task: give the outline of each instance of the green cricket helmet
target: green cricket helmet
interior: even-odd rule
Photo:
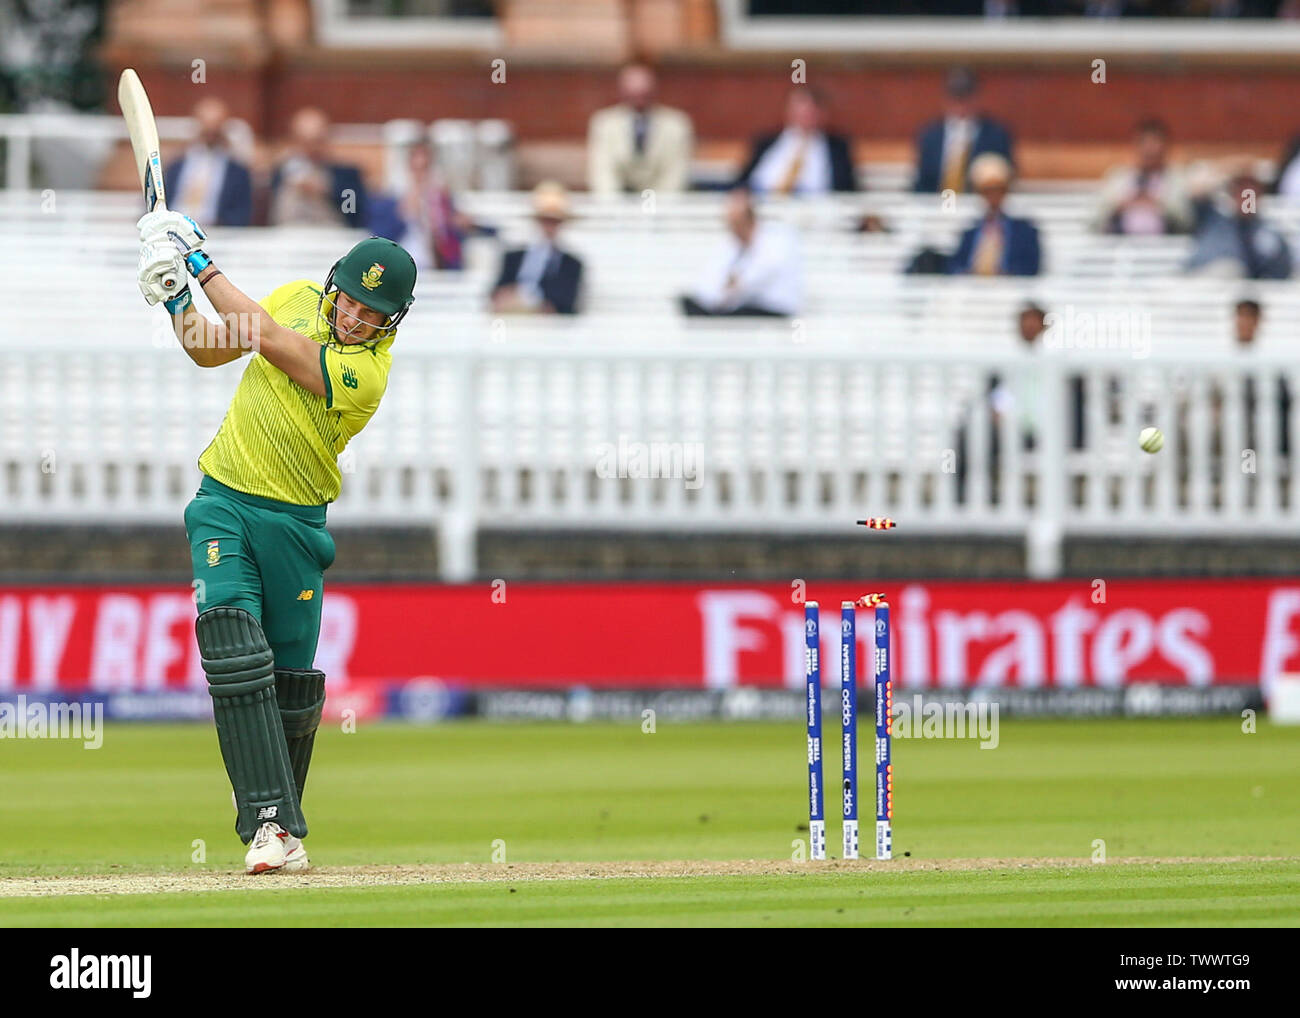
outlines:
[[[322,313],[328,300],[329,308],[326,316],[330,323],[332,339],[335,311],[333,294],[340,291],[355,300],[386,315],[388,319],[374,340],[389,338],[412,305],[416,273],[415,261],[406,250],[393,241],[377,237],[372,237],[358,243],[332,267],[326,279],[321,301]]]

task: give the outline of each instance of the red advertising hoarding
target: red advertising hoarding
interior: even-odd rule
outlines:
[[[803,597],[821,602],[824,620],[839,611],[839,602],[870,590],[887,589],[892,603],[896,683],[905,688],[1114,686],[1137,680],[1199,685],[1258,682],[1266,676],[1300,669],[1300,580],[1049,582],[893,582],[882,587],[836,582],[800,584],[654,584],[340,585],[327,587],[317,663],[330,677],[332,687],[428,677],[473,687],[664,687],[797,686],[803,679]],[[204,688],[192,632],[194,607],[184,587],[0,587],[0,690],[91,692],[153,691]],[[839,654],[828,646],[826,681],[833,681]],[[826,639],[837,640],[838,626],[822,626]]]

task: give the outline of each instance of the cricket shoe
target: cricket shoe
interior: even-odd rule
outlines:
[[[284,863],[280,867],[266,866],[254,870],[252,859],[253,850],[251,846],[246,858],[247,871],[251,874],[266,872],[278,869],[284,872],[304,872],[310,868],[310,862],[302,841],[288,832],[278,829],[277,825],[271,824],[262,826],[277,827],[285,848]],[[238,802],[235,794],[232,790],[232,805],[238,811]],[[254,844],[258,841],[255,835]]]
[[[260,825],[246,854],[246,873],[257,874],[278,871],[301,872],[310,866],[302,841],[272,821]]]

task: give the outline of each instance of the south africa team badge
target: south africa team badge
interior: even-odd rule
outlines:
[[[361,275],[361,284],[371,291],[380,285],[385,266],[376,262]]]
[[[214,566],[218,564],[220,557],[219,540],[212,540],[207,543],[206,553],[208,566]]]

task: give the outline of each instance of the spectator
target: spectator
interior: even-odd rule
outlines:
[[[693,293],[680,299],[682,311],[687,315],[748,316],[786,316],[798,314],[803,295],[803,272],[797,238],[793,230],[783,224],[759,223],[748,192],[737,188],[727,196],[724,215],[729,234],[701,275],[701,283]]]
[[[362,226],[366,221],[366,194],[360,170],[355,166],[331,161],[329,149],[329,120],[323,112],[314,108],[303,108],[293,115],[290,127],[290,154],[277,166],[272,175],[270,218],[272,224],[318,225],[335,224]]]
[[[619,78],[620,103],[597,111],[590,119],[588,133],[588,188],[596,194],[640,193],[648,188],[662,195],[687,190],[693,143],[692,125],[688,116],[681,111],[654,103],[656,81],[653,71],[645,65],[633,64],[622,69]]]
[[[1300,200],[1300,134],[1291,139],[1285,151],[1279,161],[1273,189],[1275,193],[1290,201]]]
[[[1202,197],[1196,204],[1198,220],[1193,252],[1187,264],[1188,271],[1208,274],[1236,276],[1252,279],[1285,279],[1291,276],[1292,259],[1288,244],[1279,230],[1264,222],[1257,211],[1261,190],[1259,181],[1251,170],[1243,169],[1233,175],[1217,205],[1212,197]]]
[[[427,268],[457,270],[464,268],[463,245],[466,236],[477,228],[470,218],[456,209],[452,195],[434,165],[432,149],[428,142],[420,140],[407,148],[408,180],[402,193],[397,199],[387,196],[372,197],[369,202],[369,227],[375,234],[398,242],[410,252],[419,271]]]
[[[1011,165],[1003,156],[993,153],[984,153],[971,164],[970,173],[972,186],[984,200],[986,207],[983,217],[963,234],[956,251],[949,260],[948,271],[953,274],[1031,276],[1040,272],[1040,247],[1038,230],[1031,221],[1008,216],[1002,208],[1009,189],[1013,173]]]
[[[986,493],[982,498],[995,505],[1001,503],[1003,496],[1002,436],[1005,429],[1008,436],[1024,453],[1032,452],[1038,444],[1038,433],[1044,413],[1044,394],[1037,363],[1032,361],[1014,370],[1010,380],[997,373],[990,374],[985,383],[983,398],[962,414],[955,438],[955,497],[958,504],[966,504],[971,461],[971,428],[983,429],[983,447],[980,451],[985,461]],[[1046,331],[1046,311],[1034,302],[1027,302],[1017,314],[1017,333],[1028,355],[1034,358],[1042,353]],[[1016,491],[1016,478],[1010,478],[1012,493]]]
[[[849,142],[843,135],[825,132],[826,100],[822,93],[810,86],[797,86],[787,97],[785,126],[781,131],[760,136],[754,141],[750,158],[735,183],[757,194],[824,194],[830,192],[850,192],[856,189]]]
[[[1192,212],[1182,172],[1168,163],[1168,132],[1164,122],[1149,117],[1138,124],[1136,139],[1136,166],[1116,167],[1108,173],[1103,183],[1097,226],[1102,232],[1134,236],[1144,236],[1190,232],[1192,222]]]
[[[1241,299],[1234,305],[1234,337],[1239,349],[1244,352],[1252,349],[1257,336],[1258,329],[1262,318],[1262,307],[1258,302],[1252,299]]]
[[[1032,454],[1040,448],[1042,430],[1055,410],[1054,395],[1044,383],[1040,366],[1054,343],[1047,313],[1041,305],[1031,301],[1025,303],[1016,315],[1016,333],[1028,357],[1005,377],[997,371],[989,375],[986,384],[985,452],[987,456],[987,493],[992,504],[1000,504],[1004,496],[1004,480],[1009,486],[1006,497],[1017,498],[1017,483],[1024,482],[1019,495],[1032,504],[1034,493],[1032,471],[1019,479],[1013,476],[1004,477],[1003,448],[1004,435],[1014,442],[1018,440],[1021,453]],[[1081,451],[1084,446],[1085,413],[1084,409],[1085,387],[1083,377],[1076,374],[1067,377],[1070,410],[1066,437],[1071,451]],[[955,489],[957,502],[965,504],[967,490],[970,425],[982,423],[980,414],[969,414],[958,426],[954,447],[956,452]],[[1076,486],[1076,500],[1081,496]]]
[[[996,417],[1003,413],[1019,412],[1024,448],[1031,451],[1036,446],[1039,420],[1045,415],[1036,378],[1031,379],[1027,389],[1035,398],[1017,400],[1014,387],[1007,385],[995,374],[990,384],[990,404]],[[1024,304],[1017,315],[1017,333],[1025,348],[1035,355],[1061,341],[1062,337],[1053,337],[1048,324],[1048,315],[1042,306],[1031,301]],[[1085,423],[1084,404],[1085,384],[1082,376],[1073,373],[1068,378],[1070,408],[1069,421],[1069,434],[1070,448],[1077,451],[1083,449]],[[1117,384],[1111,380],[1112,389]]]
[[[196,104],[192,114],[198,128],[198,137],[179,158],[167,161],[164,184],[171,207],[188,215],[201,223],[219,226],[248,226],[252,217],[252,185],[249,169],[232,155],[226,131],[230,118],[227,106],[218,98],[204,98]]]
[[[533,191],[534,210],[541,237],[526,248],[515,249],[505,252],[499,274],[491,292],[491,307],[496,312],[525,312],[571,314],[577,313],[584,266],[577,257],[561,249],[557,242],[559,230],[569,215],[568,194],[561,184],[543,181]]]
[[[1028,452],[1037,446],[1039,428],[1044,414],[1042,382],[1031,367],[1011,383],[996,374],[989,381],[989,403],[994,421],[998,422],[1005,416],[1011,423],[1012,434],[1019,431],[1023,448]],[[1046,311],[1030,301],[1017,314],[1017,332],[1026,349],[1032,354],[1039,354],[1043,348],[1043,336],[1046,330]],[[999,432],[995,427],[990,448],[991,458],[996,468],[999,452]]]
[[[1243,354],[1248,355],[1253,353],[1262,316],[1261,304],[1251,299],[1242,299],[1237,302],[1234,309],[1234,336],[1238,350]],[[1276,390],[1275,395],[1277,430],[1277,452],[1284,458],[1289,456],[1289,426],[1291,406],[1291,394],[1286,374],[1280,371],[1276,377]],[[1247,448],[1258,449],[1257,438],[1257,396],[1254,377],[1247,375],[1242,380],[1242,399],[1245,427],[1243,435]]]
[[[1276,455],[1279,461],[1267,466],[1268,473],[1281,478],[1289,476],[1291,393],[1285,372],[1265,372],[1262,380],[1256,372],[1232,371],[1211,382],[1209,389],[1211,470],[1216,485],[1222,484],[1228,475],[1242,469],[1243,455],[1249,449],[1255,457]],[[1259,302],[1249,299],[1238,300],[1234,308],[1234,338],[1237,351],[1247,359],[1253,355],[1262,313]],[[1259,445],[1262,413],[1260,408],[1258,382],[1273,382],[1273,440]],[[1178,419],[1182,457],[1181,469],[1186,470],[1187,451],[1190,447],[1190,408],[1188,399],[1180,399]],[[1259,477],[1255,471],[1246,471],[1246,501],[1253,506],[1257,498]],[[1228,413],[1239,422],[1235,435],[1228,434]],[[1241,449],[1227,447],[1230,437],[1241,443]]]
[[[947,77],[944,116],[924,126],[917,139],[915,191],[919,193],[937,193],[948,190],[958,193],[971,189],[970,168],[978,157],[987,153],[996,153],[1014,165],[1012,137],[1006,127],[976,109],[978,82],[971,70],[956,67]]]

